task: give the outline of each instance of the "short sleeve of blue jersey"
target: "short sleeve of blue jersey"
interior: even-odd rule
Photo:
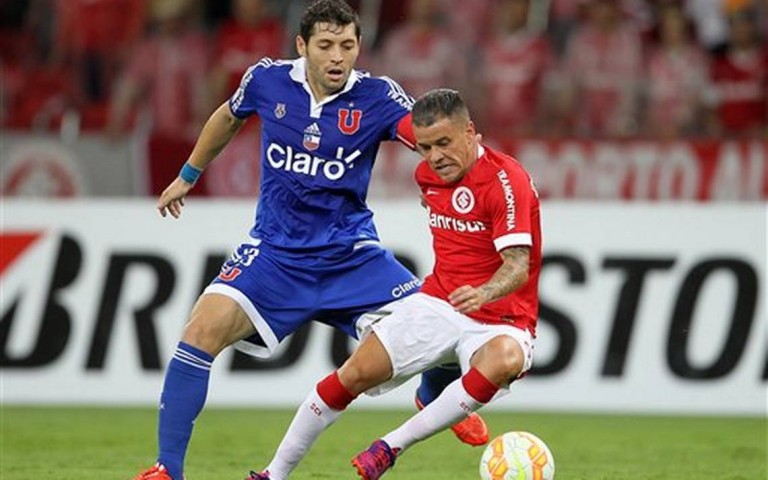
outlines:
[[[414,101],[398,83],[388,77],[384,76],[378,78],[383,82],[386,93],[386,100],[380,113],[382,122],[389,127],[386,129],[388,136],[384,139],[389,140],[396,140],[397,132],[397,125],[402,118],[411,111]]]
[[[274,63],[270,58],[266,57],[261,59],[258,63],[248,68],[242,77],[239,87],[229,100],[229,109],[236,118],[244,119],[256,113],[258,102],[260,79],[268,67]]]

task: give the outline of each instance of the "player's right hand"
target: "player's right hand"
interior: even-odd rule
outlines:
[[[184,199],[191,189],[193,185],[177,177],[162,193],[157,203],[157,208],[161,216],[166,217],[168,212],[175,218],[180,218],[182,208],[184,205]]]
[[[477,288],[470,285],[465,285],[459,287],[449,294],[448,300],[458,312],[465,314],[477,311],[490,300],[487,289],[480,287]]]

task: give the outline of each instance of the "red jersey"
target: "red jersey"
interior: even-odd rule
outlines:
[[[458,46],[448,35],[446,31],[437,29],[426,32],[420,31],[409,25],[405,25],[392,31],[385,40],[381,52],[380,68],[397,81],[411,95],[418,96],[431,89],[436,85],[451,86],[455,87],[462,81],[458,72],[462,71],[461,59],[456,56]]]
[[[565,59],[566,74],[578,89],[577,108],[574,120],[577,131],[580,135],[597,136],[607,136],[631,133],[637,114],[638,79],[642,77],[641,41],[638,32],[630,25],[624,24],[609,32],[601,31],[589,24],[575,33],[569,41]]]
[[[768,103],[768,53],[756,50],[749,52],[730,53],[718,58],[713,62],[711,70],[711,80],[719,110],[719,116],[723,127],[728,134],[741,134],[764,127],[768,121],[768,113],[765,108]]]
[[[243,74],[248,67],[259,61],[262,57],[278,58],[282,57],[284,39],[284,29],[281,23],[272,19],[267,19],[252,27],[230,20],[221,27],[216,39],[216,54],[217,62],[228,74],[228,91],[232,92],[237,89]]]
[[[554,63],[548,42],[543,36],[526,32],[520,32],[495,36],[486,44],[483,50],[482,74],[485,94],[488,100],[487,119],[487,127],[494,138],[501,138],[510,134],[516,135],[530,133],[538,114],[539,99],[546,73]]]
[[[141,37],[146,19],[147,2],[143,0],[58,0],[55,5],[56,31],[56,43],[66,52],[71,54],[96,53],[103,55],[122,54],[121,49],[128,47]]]
[[[538,315],[538,281],[541,264],[541,239],[538,196],[530,176],[516,160],[509,156],[486,147],[482,147],[477,162],[459,182],[447,184],[434,173],[425,160],[419,164],[415,175],[428,210],[430,228],[432,233],[435,264],[433,271],[424,281],[422,292],[447,301],[450,293],[460,286],[467,285],[477,287],[490,279],[503,263],[499,252],[506,248],[516,246],[530,246],[529,278],[525,284],[505,297],[485,305],[468,316],[483,323],[510,323],[522,329],[528,329],[534,336]]]
[[[687,45],[680,48],[671,48],[657,47],[652,49],[647,62],[647,121],[650,129],[664,129],[671,128],[682,131],[690,129],[695,122],[696,110],[705,94],[707,79],[707,58],[698,46]]]
[[[127,78],[144,88],[148,88],[149,92],[144,98],[150,107],[153,117],[153,130],[176,136],[191,136],[200,129],[198,123],[203,117],[206,88],[208,57],[206,38],[197,32],[188,32],[172,38],[157,36],[147,38],[137,45],[127,66],[125,74]]]

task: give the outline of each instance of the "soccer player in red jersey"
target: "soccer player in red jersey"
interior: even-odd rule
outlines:
[[[620,136],[624,137],[636,134],[640,87],[643,71],[641,38],[635,27],[625,19],[618,2],[614,0],[589,0],[585,2],[588,21],[569,38],[563,60],[563,98],[555,102],[559,122],[565,122],[560,127],[578,136],[592,138]]]
[[[212,66],[210,77],[212,100],[218,106],[226,99],[227,93],[235,91],[238,87],[243,73],[252,65],[254,60],[264,57],[281,58],[284,50],[285,36],[283,24],[269,13],[267,3],[263,0],[233,0],[232,5],[232,17],[223,23],[214,37],[215,61]]]
[[[494,30],[484,44],[479,63],[479,88],[475,89],[476,96],[467,100],[475,105],[475,119],[481,121],[481,128],[488,137],[495,138],[536,136],[542,133],[544,114],[546,80],[555,65],[555,59],[547,38],[530,27],[531,0],[506,0],[498,3],[494,15]]]
[[[669,3],[658,8],[658,25],[654,32],[653,42],[650,46],[646,60],[646,100],[643,130],[649,135],[662,139],[671,139],[693,135],[701,129],[701,108],[704,102],[707,85],[708,60],[704,50],[695,41],[692,30],[682,5]]]
[[[729,26],[729,41],[724,53],[715,57],[710,68],[710,81],[712,89],[709,100],[712,109],[710,121],[710,133],[727,138],[760,138],[765,135],[768,128],[768,49],[760,37],[756,17],[757,12],[751,2],[741,2],[745,5],[736,5],[727,10]]]
[[[387,305],[358,322],[362,343],[342,367],[319,382],[298,410],[272,462],[263,473],[251,473],[251,479],[285,479],[324,429],[336,420],[344,410],[360,393],[381,394],[428,368],[447,362],[459,362],[463,376],[447,386],[433,402],[352,460],[362,479],[377,480],[407,448],[466,417],[505,391],[514,380],[521,377],[531,366],[538,310],[538,280],[541,262],[541,240],[538,197],[529,175],[514,158],[480,145],[465,103],[455,90],[439,89],[428,92],[414,104],[412,120],[417,145],[424,156],[415,173],[428,214],[436,260],[432,274],[427,277],[420,292]]]

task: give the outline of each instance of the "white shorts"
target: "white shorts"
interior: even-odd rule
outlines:
[[[440,299],[421,293],[417,293],[382,307],[378,312],[364,315],[357,322],[358,336],[362,339],[373,330],[391,358],[393,377],[388,381],[367,391],[368,395],[376,396],[393,389],[415,375],[435,366],[447,363],[459,363],[463,374],[470,369],[470,361],[474,353],[490,340],[501,335],[509,336],[518,342],[525,356],[525,361],[521,375],[531,368],[533,353],[533,338],[529,331],[509,325],[480,323],[456,311],[452,305]]]

